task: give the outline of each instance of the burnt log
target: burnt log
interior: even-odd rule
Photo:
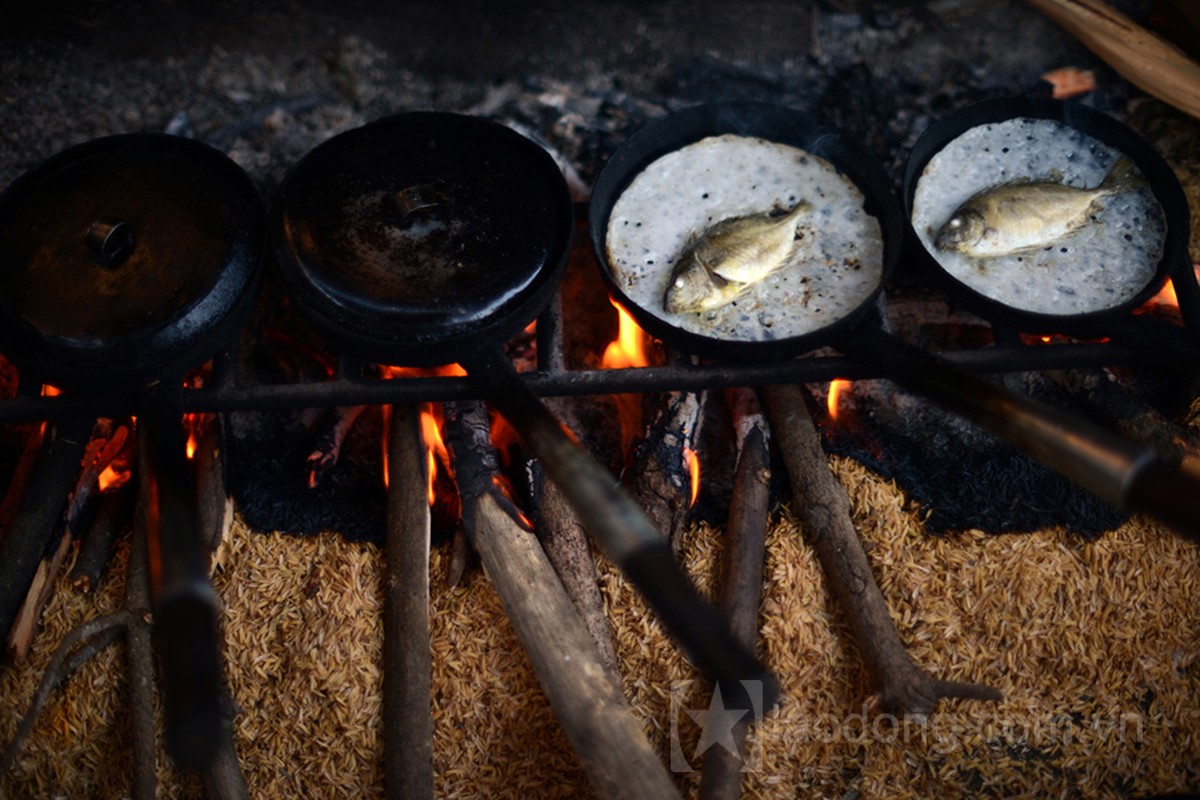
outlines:
[[[99,496],[92,521],[81,541],[74,565],[68,577],[77,590],[87,593],[96,589],[111,558],[113,545],[120,531],[128,526],[135,496],[134,488],[131,482],[104,492]]]
[[[54,425],[33,467],[23,496],[11,526],[0,543],[0,632],[6,636],[11,630],[67,501],[67,495],[77,478],[93,422],[86,419],[72,418]]]
[[[625,481],[630,492],[657,528],[667,536],[673,551],[678,552],[679,541],[686,524],[692,501],[691,473],[687,461],[687,452],[694,451],[703,414],[703,395],[693,392],[669,392],[648,398],[649,413],[645,436],[636,449],[632,468]]]
[[[765,389],[769,419],[794,491],[794,511],[819,559],[832,594],[843,613],[871,679],[876,708],[899,717],[928,718],[943,697],[1000,701],[1000,691],[990,687],[935,679],[910,659],[873,574],[866,553],[853,525],[849,497],[830,469],[799,386],[778,386]]]
[[[484,406],[476,401],[446,404],[447,429],[463,500],[464,524],[551,704],[586,771],[597,795],[604,798],[679,798],[674,783],[647,740],[618,683],[606,671],[594,643],[535,536],[493,481],[497,466],[490,443],[488,415]]]

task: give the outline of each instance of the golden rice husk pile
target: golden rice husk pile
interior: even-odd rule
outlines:
[[[900,492],[853,462],[834,459],[833,466],[851,493],[858,525],[899,629],[914,659],[940,678],[984,682],[1005,691],[1001,704],[946,702],[924,726],[866,714],[867,680],[814,556],[785,514],[769,531],[760,649],[784,683],[784,703],[757,731],[744,787],[747,797],[1109,797],[1200,790],[1200,548],[1139,519],[1090,543],[1059,531],[996,537],[973,531],[943,538],[927,538]],[[237,744],[252,797],[382,797],[380,758],[380,553],[330,535],[303,539],[250,533],[239,522],[215,583],[224,600],[230,688],[238,705]],[[485,576],[476,572],[456,589],[445,588],[445,553],[435,550],[432,562],[436,782],[439,797],[547,798],[588,796],[587,785]],[[110,648],[78,672],[49,705],[16,768],[0,782],[2,797],[126,797],[130,762],[120,646]],[[606,564],[601,578],[624,672],[625,689],[665,762],[684,769],[693,762],[699,734],[686,711],[708,707],[706,690],[628,585]],[[94,597],[59,586],[29,662],[0,673],[0,742],[10,738],[55,644],[70,627],[120,604],[119,574]],[[718,566],[721,531],[697,525],[683,543],[688,570],[707,591]],[[199,797],[197,781],[183,779],[159,756],[160,797]],[[685,795],[695,796],[699,775],[682,770],[677,777]]]

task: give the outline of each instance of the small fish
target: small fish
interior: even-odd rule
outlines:
[[[981,258],[1012,255],[1033,251],[1049,246],[1086,226],[1091,216],[1104,208],[1099,201],[1105,197],[1135,190],[1146,184],[1146,180],[1134,170],[1133,161],[1122,155],[1099,185],[1092,189],[1074,188],[1055,181],[1016,181],[999,185],[980,192],[961,205],[937,233],[934,246],[940,251],[956,251],[973,258]]]
[[[672,270],[663,301],[664,309],[670,313],[698,312],[715,308],[734,300],[738,295],[786,262],[793,249],[799,221],[811,207],[807,202],[801,201],[783,215],[769,212],[725,219],[692,237]]]

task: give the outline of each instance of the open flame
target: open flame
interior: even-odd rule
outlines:
[[[98,476],[98,487],[100,492],[104,492],[112,489],[114,490],[121,487],[130,480],[132,473],[127,469],[119,468],[110,463]]]
[[[838,378],[830,382],[826,405],[829,417],[832,421],[837,421],[839,417],[839,404],[841,396],[845,393],[849,391],[852,384],[851,380]]]
[[[449,473],[450,457],[443,435],[444,423],[440,404],[421,403],[419,409],[422,433],[426,448],[427,478],[427,499],[430,506],[435,506],[438,498],[436,487],[441,464]],[[380,375],[384,378],[429,377],[458,377],[467,375],[465,369],[458,364],[450,364],[439,367],[427,368],[380,366]],[[388,487],[390,482],[389,469],[388,436],[386,432],[390,425],[390,407],[385,406],[383,410],[385,417],[384,435],[382,443],[382,466],[384,487]]]
[[[690,497],[689,508],[695,505],[697,499],[699,494],[701,483],[701,469],[699,457],[697,452],[691,448],[685,447],[683,451],[690,478]]]
[[[629,312],[610,297],[610,301],[618,313],[618,334],[616,339],[608,345],[601,359],[601,366],[606,369],[617,369],[649,366],[646,345],[646,335]],[[642,431],[642,405],[640,395],[627,393],[615,396],[621,431],[621,453],[627,454]]]
[[[602,358],[601,365],[607,369],[613,369],[648,366],[649,362],[646,352],[646,335],[628,311],[610,297],[610,302],[618,312],[619,326],[617,339],[609,344]]]

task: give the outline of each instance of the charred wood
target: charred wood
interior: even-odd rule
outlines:
[[[475,561],[477,556],[464,527],[460,525],[455,528],[451,541],[450,557],[447,572],[447,585],[452,588],[457,586]]]
[[[426,495],[427,475],[425,443],[417,406],[392,406],[388,444],[388,498],[385,587],[383,703],[384,780],[388,798],[433,798],[433,723],[431,707],[432,658],[429,628],[429,558],[431,527],[430,511]]]
[[[463,498],[464,523],[547,696],[584,767],[598,796],[606,798],[678,798],[678,792],[631,710],[619,685],[604,668],[594,643],[536,538],[492,481],[497,465],[490,444],[488,415],[483,405],[476,402],[446,404],[447,431]]]
[[[99,583],[112,555],[112,546],[120,531],[128,526],[135,493],[132,482],[119,487],[103,492],[98,499],[95,513],[86,533],[81,540],[79,550],[69,578],[78,590],[90,593]]]
[[[582,525],[567,499],[554,483],[546,479],[539,469],[538,475],[536,523],[538,535],[549,559],[596,645],[603,665],[614,677],[620,675],[610,627],[597,581],[596,567],[590,544]],[[549,401],[549,406],[568,428],[577,429],[570,401]]]
[[[78,476],[88,437],[93,425],[91,420],[72,418],[55,425],[32,470],[26,489],[11,527],[0,544],[0,631],[6,635],[10,632],[65,505],[70,488]]]
[[[818,556],[833,596],[845,616],[871,679],[875,703],[882,711],[902,717],[927,718],[942,698],[959,698],[997,701],[1001,698],[1000,692],[990,687],[934,679],[909,658],[874,576],[862,544],[853,525],[849,497],[830,469],[800,389],[794,386],[769,387],[765,392],[770,421],[793,487],[795,513]]]
[[[758,634],[758,623],[763,581],[763,566],[770,497],[770,477],[769,436],[766,423],[753,390],[737,389],[727,393],[734,417],[738,453],[722,565],[718,609],[729,623],[734,636],[747,648],[754,649]],[[749,721],[743,718],[733,728],[733,739],[739,753],[732,753],[724,747],[711,747],[705,752],[701,775],[700,796],[703,800],[734,800],[741,796],[741,772],[744,768]]]
[[[334,467],[339,459],[342,446],[350,430],[366,407],[362,405],[339,406],[329,410],[319,418],[314,427],[312,452],[306,458],[307,474],[307,485],[311,488],[317,487],[330,469]]]
[[[685,527],[691,504],[691,477],[687,461],[687,452],[694,450],[702,417],[702,394],[691,392],[671,392],[654,396],[644,439],[636,449],[634,465],[625,483],[657,528],[667,536],[673,551],[678,551],[679,539]]]

